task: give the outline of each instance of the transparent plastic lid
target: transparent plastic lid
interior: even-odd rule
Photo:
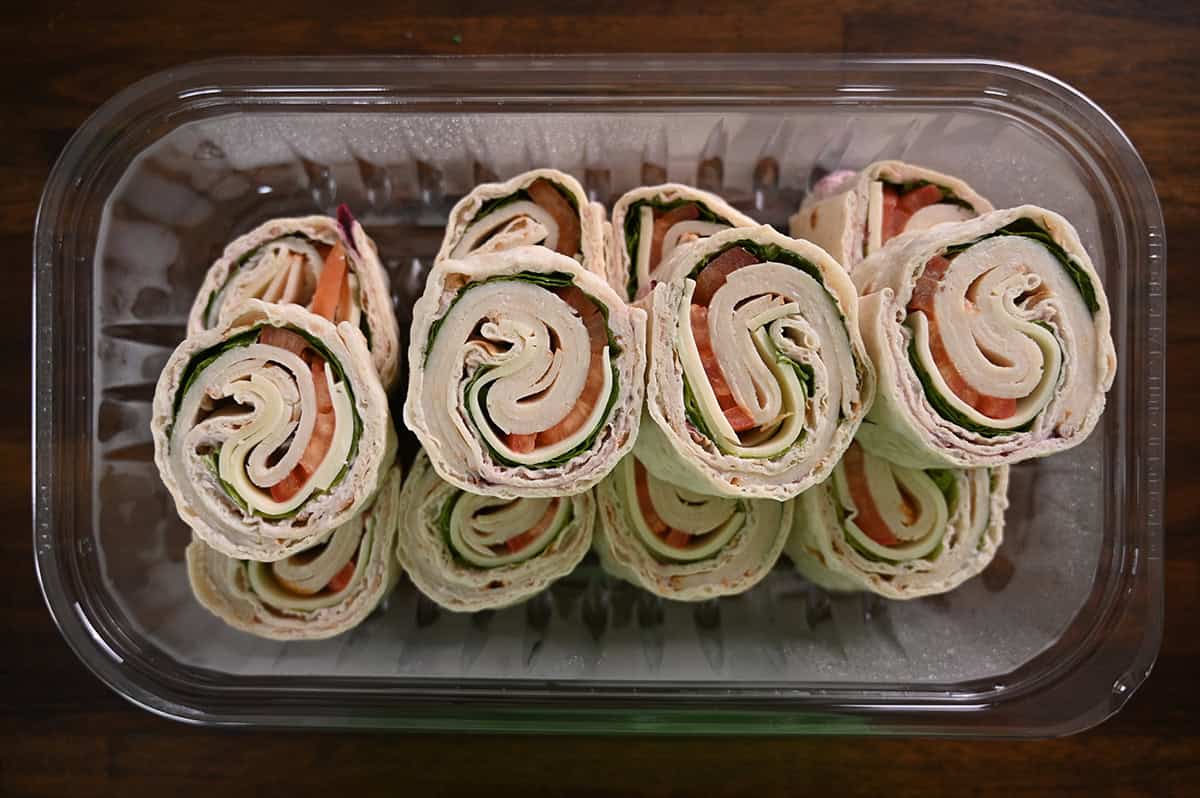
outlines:
[[[353,59],[206,62],[151,77],[106,103],[73,138],[52,173],[41,204],[35,241],[35,545],[45,598],[65,637],[86,664],[119,693],[159,714],[200,723],[518,730],[762,733],[805,732],[1040,735],[1076,732],[1114,713],[1146,676],[1157,651],[1162,626],[1161,517],[1165,244],[1160,209],[1144,166],[1122,132],[1089,100],[1051,77],[1014,65],[983,61],[772,58]],[[754,217],[783,227],[815,177],[895,157],[961,176],[1000,208],[1030,201],[1071,218],[1101,273],[1112,307],[1119,366],[1106,415],[1086,445],[1014,468],[1005,544],[985,574],[945,596],[895,603],[864,595],[830,595],[804,582],[784,559],[765,582],[744,595],[695,605],[666,602],[606,576],[591,559],[542,595],[511,609],[462,616],[438,609],[405,581],[359,629],[332,640],[300,644],[259,640],[226,627],[191,599],[182,555],[189,537],[155,471],[148,423],[154,380],[184,330],[187,311],[205,270],[227,241],[267,218],[352,206],[375,241],[388,270],[403,332],[454,200],[480,180],[546,165],[570,171],[603,203],[641,183],[643,165],[663,166],[669,179],[714,189]],[[402,387],[392,397],[397,424]]]

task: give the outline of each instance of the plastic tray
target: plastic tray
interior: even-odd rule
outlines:
[[[1132,145],[1099,107],[1054,78],[1016,65],[974,60],[706,56],[605,58],[229,60],[202,63],[155,75],[109,100],[73,137],[48,179],[35,235],[35,539],[37,567],[47,603],[66,640],[92,671],[130,701],[168,717],[205,724],[548,731],[768,733],[899,733],[1024,736],[1067,734],[1097,723],[1119,709],[1150,670],[1162,633],[1162,460],[1165,245],[1161,212],[1147,172]],[[465,616],[439,611],[404,581],[384,607],[348,636],[320,643],[273,644],[230,630],[199,607],[188,592],[182,556],[188,537],[154,471],[148,421],[154,379],[182,333],[187,309],[204,270],[227,240],[268,217],[352,205],[374,237],[390,271],[402,330],[453,200],[479,180],[545,164],[573,171],[602,200],[641,183],[643,163],[665,168],[670,179],[712,186],[761,220],[782,224],[814,177],[884,157],[905,158],[962,176],[1000,207],[1028,201],[1058,210],[1075,222],[1104,279],[1112,306],[1119,370],[1102,423],[1084,447],[1013,469],[1013,503],[1002,553],[982,577],[943,597],[900,603],[821,593],[781,564],[763,584],[744,596],[696,605],[664,603],[604,576],[591,560],[537,599],[504,611]]]

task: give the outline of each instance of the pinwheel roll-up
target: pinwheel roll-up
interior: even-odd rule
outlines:
[[[889,598],[905,599],[947,592],[982,571],[990,563],[1002,541],[1007,496],[1008,467],[964,469],[910,469],[871,455],[856,443],[849,448],[830,479],[796,499],[795,524],[785,550],[799,571],[813,582],[832,590],[868,590]]]
[[[586,192],[574,176],[552,169],[535,169],[516,176],[505,182],[481,184],[461,199],[452,210],[437,260],[462,259],[474,254],[485,254],[524,246],[537,245],[575,259],[591,272],[605,276],[605,211],[599,203],[588,201]]]
[[[941,223],[965,221],[992,210],[992,205],[962,180],[931,170],[897,161],[884,161],[871,164],[858,172],[837,171],[818,183],[810,196],[790,219],[790,234],[814,242],[830,253],[852,274],[859,261],[877,251],[891,239],[902,234],[924,230]]]
[[[679,249],[664,269],[670,281],[656,285],[651,295],[647,412],[653,423],[643,423],[636,455],[656,477],[703,492],[742,498],[788,499],[826,478],[852,438],[873,398],[874,376],[860,337],[856,293],[846,273],[826,252],[808,242],[794,240],[766,227],[727,230]]]
[[[325,541],[274,563],[225,557],[196,537],[187,548],[188,575],[194,595],[203,606],[232,627],[261,637],[283,640],[311,640],[331,637],[350,630],[363,621],[398,581],[400,570],[394,556],[395,535],[399,517],[400,468],[391,468],[373,502],[365,510],[334,530]]]
[[[1101,416],[1116,367],[1108,304],[1100,280],[1073,227],[1059,215],[1030,205],[991,213],[972,221],[940,227],[893,243],[859,265],[853,277],[861,293],[860,312],[863,337],[879,378],[878,397],[858,437],[871,452],[911,467],[977,467],[1011,463],[1068,449],[1084,440]]]
[[[371,499],[394,456],[395,440],[386,399],[362,336],[348,321],[336,325],[299,307],[246,300],[242,315],[224,326],[189,337],[171,354],[155,388],[152,424],[156,465],[181,517],[200,539],[224,556],[274,562],[313,545],[354,516]]]
[[[572,494],[591,489],[632,447],[637,436],[644,389],[645,312],[628,306],[601,277],[586,271],[575,260],[540,247],[524,247],[435,264],[414,311],[410,348],[410,379],[404,414],[407,426],[417,435],[441,477],[466,491],[508,498]]]
[[[571,572],[586,554],[591,543],[595,518],[595,506],[592,492],[552,497],[500,498],[468,493],[441,479],[423,451],[417,457],[401,495],[402,513],[395,554],[417,589],[437,603],[450,610],[467,612],[505,607],[535,595],[557,579]]]
[[[792,525],[793,501],[708,496],[656,478],[633,456],[628,456],[596,490],[600,516],[593,545],[607,571],[660,596],[676,600],[695,601],[744,592],[759,582],[769,571],[779,557]]]
[[[678,246],[732,227],[753,227],[759,224],[731,206],[717,195],[681,184],[665,184],[634,189],[621,196],[614,205],[612,215],[612,239],[608,264],[609,283],[632,302],[645,296],[652,288],[653,282],[661,280],[659,266],[670,257]]]
[[[398,371],[399,346],[398,329],[390,297],[387,275],[378,257],[375,244],[343,204],[336,219],[321,215],[270,220],[232,242],[208,271],[188,317],[188,335],[225,325],[241,312],[241,301],[254,298],[270,302],[301,305],[338,323],[344,321],[361,330],[367,340],[376,372],[386,388],[395,381]]]

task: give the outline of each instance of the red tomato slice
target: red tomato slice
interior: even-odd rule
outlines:
[[[335,594],[345,589],[349,584],[353,576],[356,565],[356,562],[352,559],[335,574],[326,587],[327,591]]]
[[[281,481],[270,487],[269,491],[273,500],[277,502],[284,502],[292,498],[299,490],[304,482],[305,476],[298,466],[285,476]]]
[[[742,432],[753,429],[756,425],[747,412],[736,404],[731,391],[725,379],[711,342],[707,322],[708,308],[693,304],[690,308],[690,320],[697,349],[708,379],[715,393],[719,405],[735,432]]]
[[[574,309],[580,316],[588,333],[590,347],[588,371],[583,388],[575,405],[569,413],[555,425],[537,434],[536,442],[537,446],[547,446],[558,442],[577,432],[583,425],[601,398],[607,365],[601,354],[608,342],[606,322],[599,308],[578,287],[570,286],[558,292],[559,297]]]
[[[343,291],[342,286],[345,281],[347,269],[347,261],[344,246],[339,242],[330,251],[325,260],[310,307],[312,313],[333,321]]]
[[[342,282],[341,292],[334,320],[335,322],[348,321],[350,318],[350,313],[352,305],[351,289],[349,279],[344,279]]]
[[[842,463],[852,500],[857,509],[855,523],[871,539],[884,546],[895,546],[901,543],[890,530],[880,513],[869,488],[865,470],[865,456],[857,443],[852,443],[845,453]]]
[[[725,282],[729,274],[745,266],[752,265],[759,262],[758,258],[741,247],[733,247],[725,251],[709,262],[696,278],[696,286],[692,299],[693,303],[706,307],[710,304],[713,296]]]
[[[324,360],[315,356],[311,365],[316,394],[317,415],[311,436],[299,462],[285,478],[269,489],[273,500],[281,502],[293,498],[305,482],[317,469],[329,451],[336,426],[336,419],[324,372]]]
[[[648,475],[643,465],[635,459],[635,482],[639,509],[646,523],[657,536],[663,537],[669,534],[670,528],[657,513],[654,508],[649,492]]]
[[[1000,420],[1010,418],[1017,412],[1017,399],[980,395],[978,402],[975,406],[978,411],[987,417]]]
[[[330,413],[333,409],[332,400],[326,376],[324,360],[315,356],[310,366],[312,377],[313,377],[317,409],[319,413]]]
[[[559,231],[556,252],[574,257],[580,251],[581,231],[578,213],[550,181],[539,178],[526,189],[534,203],[546,210],[558,225]]]
[[[662,259],[662,249],[664,237],[671,227],[679,222],[697,219],[700,215],[699,207],[695,204],[685,204],[664,212],[654,220],[652,241],[649,268],[652,272]]]
[[[899,208],[899,195],[894,189],[884,186],[883,191],[881,244],[902,233],[911,214]]]
[[[522,434],[508,433],[505,440],[507,446],[513,451],[518,453],[525,454],[532,452],[536,446],[537,434]]]
[[[552,523],[558,508],[557,502],[562,500],[558,499],[551,501],[546,511],[536,524],[528,530],[505,541],[504,545],[510,553],[515,553],[523,549],[539,537]]]
[[[941,187],[930,184],[912,190],[904,194],[899,198],[898,207],[910,215],[925,207],[941,202],[943,198]]]
[[[686,533],[676,529],[672,529],[663,540],[670,547],[678,549],[686,549],[691,541],[691,536]]]
[[[940,256],[935,256],[927,262],[925,268],[915,284],[913,294],[908,306],[910,312],[921,311],[931,318],[934,314],[934,307],[933,300],[939,285],[950,265],[950,261]]]
[[[929,325],[930,349],[935,365],[949,388],[960,399],[987,417],[1000,420],[1012,417],[1016,412],[1016,399],[995,397],[981,393],[968,384],[955,367],[945,347],[935,313],[934,297],[943,278],[950,266],[950,260],[936,255],[928,263],[916,283],[913,294],[908,305],[908,312],[920,311],[926,315]]]
[[[505,546],[510,553],[515,553],[526,547],[533,540],[535,536],[533,532],[527,531],[505,541]]]

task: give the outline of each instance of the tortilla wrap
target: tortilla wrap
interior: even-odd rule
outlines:
[[[835,172],[817,184],[796,213],[788,220],[791,236],[808,240],[822,247],[852,273],[859,262],[885,245],[891,236],[921,231],[940,223],[964,221],[993,210],[993,206],[962,180],[932,170],[898,161],[883,161],[870,164],[858,172]],[[898,224],[891,226],[884,224],[885,197],[890,189],[898,195],[930,183],[942,190],[938,201],[921,207],[910,215],[897,219]]]
[[[347,522],[371,499],[394,456],[396,441],[385,396],[361,331],[347,322],[336,325],[295,305],[278,305],[251,299],[242,304],[243,313],[223,326],[188,337],[173,351],[156,384],[151,423],[157,469],[182,518],[204,542],[229,558],[277,561],[321,541],[335,528]],[[318,435],[329,443],[315,461],[307,446]],[[261,340],[267,334],[286,339],[291,348]]]
[[[332,532],[324,542],[277,562],[268,563],[228,558],[195,537],[187,549],[188,576],[194,595],[203,606],[232,627],[260,637],[279,640],[313,640],[327,638],[349,631],[365,620],[397,582],[401,570],[394,556],[395,535],[399,518],[400,468],[392,467],[372,503],[366,509]]]
[[[684,601],[698,601],[745,592],[759,582],[777,561],[792,525],[793,502],[708,496],[656,478],[631,454],[595,490],[600,513],[593,544],[605,570],[662,597]]]
[[[272,219],[232,241],[208,271],[189,313],[188,336],[224,325],[240,312],[240,302],[252,298],[309,307],[324,264],[323,251],[340,243],[346,254],[348,273],[347,302],[340,304],[336,321],[347,320],[366,334],[374,366],[386,389],[395,382],[399,369],[400,346],[387,275],[377,253],[376,245],[343,204],[336,219],[325,215]]]
[[[670,281],[658,284],[644,301],[650,310],[649,353],[646,412],[636,450],[638,457],[657,478],[702,492],[738,498],[789,499],[826,478],[853,437],[874,395],[874,375],[858,330],[857,294],[845,272],[829,255],[815,245],[783,236],[768,226],[729,230],[681,247],[663,268]]]
[[[528,171],[503,182],[481,184],[457,202],[450,214],[444,237],[435,262],[451,259],[460,260],[474,254],[492,253],[523,246],[539,245],[573,258],[594,274],[605,276],[606,240],[605,212],[602,205],[588,200],[586,192],[576,178],[558,170],[542,168]],[[574,218],[566,229],[547,202],[547,197]],[[557,193],[540,194],[534,183],[553,185]],[[567,201],[563,207],[558,196]]]
[[[410,377],[403,419],[420,440],[441,477],[467,491],[506,498],[567,495],[586,491],[602,479],[631,448],[637,436],[644,389],[645,312],[628,306],[599,276],[585,270],[575,260],[541,247],[520,248],[436,263],[415,307],[409,353]]]
[[[432,600],[451,611],[468,612],[505,607],[523,601],[545,589],[553,581],[571,572],[586,554],[591,543],[595,518],[595,505],[592,492],[557,497],[501,498],[468,493],[441,479],[424,452],[420,452],[401,495],[402,514],[395,555],[416,587]]]
[[[896,240],[859,265],[853,276],[860,293],[860,321],[864,340],[879,377],[878,397],[858,437],[874,453],[911,467],[973,467],[1009,464],[1062,451],[1083,442],[1099,420],[1117,369],[1109,309],[1100,278],[1073,228],[1062,216],[1034,206],[1021,206]]]
[[[668,260],[677,247],[730,227],[755,227],[759,223],[734,208],[717,195],[685,185],[669,183],[633,189],[621,196],[613,206],[611,230],[612,235],[607,266],[610,285],[631,302],[644,297],[661,277],[659,266]],[[656,225],[660,230],[660,236],[654,235]]]
[[[909,469],[873,456],[855,443],[830,479],[796,499],[795,523],[785,550],[803,576],[826,589],[841,591],[867,590],[892,599],[908,599],[948,592],[983,571],[992,560],[1002,542],[1009,476],[1007,466],[973,469]]]

